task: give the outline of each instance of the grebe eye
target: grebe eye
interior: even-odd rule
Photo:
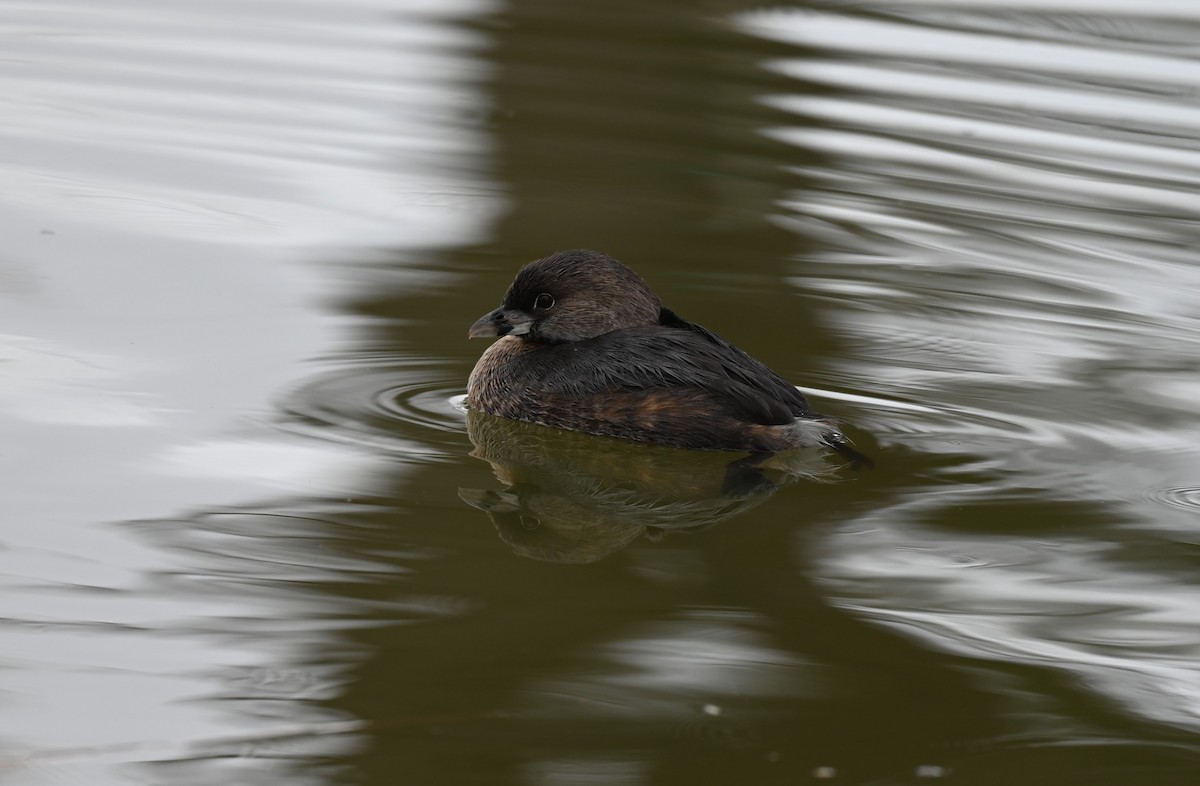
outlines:
[[[536,309],[543,310],[551,308],[555,305],[555,300],[553,296],[548,293],[539,293],[534,302],[534,308]]]

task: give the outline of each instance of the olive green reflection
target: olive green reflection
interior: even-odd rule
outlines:
[[[502,490],[459,489],[459,495],[466,503],[489,514],[502,539],[521,555],[540,560],[574,563],[592,563],[622,548],[643,535],[655,540],[670,532],[696,531],[758,506],[782,485],[801,479],[820,480],[829,478],[836,469],[821,450],[809,449],[764,458],[725,452],[688,451],[570,432],[469,411],[468,432],[474,446],[471,455],[490,463],[497,478],[508,487]]]

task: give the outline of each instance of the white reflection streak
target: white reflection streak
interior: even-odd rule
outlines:
[[[831,602],[865,618],[894,627],[938,649],[986,661],[1015,662],[1073,673],[1093,690],[1149,719],[1195,730],[1200,726],[1200,590],[1184,584],[1163,587],[1162,576],[1134,573],[1126,566],[1115,567],[1102,559],[1107,550],[1102,544],[1056,544],[1048,551],[1042,545],[995,542],[963,536],[923,548],[901,545],[929,541],[929,536],[889,523],[873,529],[863,521],[834,548],[821,570]],[[983,554],[988,562],[963,562],[966,554]]]
[[[763,101],[769,106],[834,122],[851,122],[867,128],[887,129],[890,134],[910,134],[918,138],[932,133],[939,135],[939,144],[958,143],[980,149],[1008,152],[1005,148],[995,148],[997,144],[1028,150],[1045,151],[1077,157],[1088,155],[1100,160],[1108,168],[1121,161],[1137,162],[1140,166],[1127,168],[1143,177],[1146,163],[1165,166],[1155,175],[1183,181],[1179,184],[1189,189],[1200,169],[1200,154],[1191,151],[1089,137],[935,112],[928,112],[850,100],[821,98],[775,97]],[[1192,118],[1200,128],[1200,113],[1194,113]],[[1122,189],[1129,190],[1132,185],[1123,182]],[[1030,157],[1026,151],[1017,154]]]
[[[930,414],[944,414],[942,410],[935,408],[903,401],[831,390],[811,388],[798,388],[807,396],[865,404],[875,406],[887,410],[916,412]]]
[[[990,11],[1000,8],[1007,12],[1023,9],[1044,13],[1075,12],[1113,16],[1133,15],[1144,16],[1152,15],[1185,19],[1200,19],[1200,7],[1192,0],[1141,0],[1134,2],[1127,0],[889,0],[888,6],[895,8],[916,7],[928,7],[938,9],[979,9]]]
[[[901,67],[828,62],[817,60],[782,60],[767,64],[769,69],[794,78],[887,97],[904,96],[920,99],[1017,109],[1027,114],[1043,113],[1118,118],[1136,117],[1139,122],[1200,127],[1200,108],[1183,104],[1177,100],[1129,94],[1115,94],[1085,85],[1066,87],[1052,86],[1015,78],[1007,81],[983,74],[964,76],[927,73]],[[1155,161],[1172,161],[1180,151],[1178,147],[1163,148],[1068,134],[1061,135],[1087,146],[1103,145],[1136,150],[1136,155]]]
[[[1085,178],[1005,161],[991,160],[903,140],[885,138],[864,133],[826,130],[781,128],[763,132],[768,136],[803,148],[840,156],[848,160],[864,158],[874,162],[893,161],[929,169],[940,169],[953,172],[958,179],[966,177],[1017,184],[1034,191],[1049,189],[1092,199],[1106,197],[1114,202],[1139,203],[1160,208],[1166,207],[1181,211],[1194,211],[1200,208],[1200,200],[1192,190],[1172,190],[1135,185],[1127,182],[1115,182],[1098,178]]]
[[[1200,671],[1196,668],[1197,654],[1173,658],[1159,657],[1131,645],[1123,655],[1104,655],[1074,642],[1056,642],[1041,636],[1026,636],[1011,625],[1008,617],[957,613],[941,615],[896,609],[881,609],[851,604],[838,605],[879,622],[896,625],[945,650],[969,657],[1014,662],[1073,672],[1092,688],[1143,716],[1174,725],[1200,730]],[[1036,602],[1044,599],[1045,592],[1033,592],[1028,599]],[[1104,598],[1092,598],[1089,603],[1101,602]],[[1190,620],[1189,625],[1200,625],[1200,620]],[[1119,600],[1127,604],[1130,598],[1123,596]],[[1199,603],[1200,599],[1191,598],[1190,603]]]
[[[744,32],[763,38],[825,50],[862,53],[878,59],[893,57],[921,62],[935,58],[940,64],[950,61],[979,66],[1011,68],[1016,64],[1029,71],[1076,74],[1091,80],[1107,78],[1119,84],[1139,80],[1191,88],[1196,84],[1197,72],[1194,63],[1185,59],[1116,51],[1107,51],[1087,46],[1031,40],[1016,40],[1010,37],[951,30],[940,30],[897,22],[788,11],[758,11],[736,17],[735,25]]]

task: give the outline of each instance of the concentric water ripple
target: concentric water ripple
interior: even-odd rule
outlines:
[[[1181,487],[1157,489],[1151,491],[1148,496],[1153,500],[1171,506],[1191,510],[1200,511],[1200,486],[1192,486],[1188,487]]]
[[[337,368],[310,380],[301,388],[293,392],[281,406],[284,418],[280,425],[287,430],[328,440],[359,445],[382,451],[433,458],[462,455],[468,448],[464,414],[460,404],[463,380],[461,371],[448,362],[422,358],[391,358],[382,363],[375,360],[339,364]]]

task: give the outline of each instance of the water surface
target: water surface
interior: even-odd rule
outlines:
[[[911,2],[796,6],[519,2],[261,2],[171,7],[129,0],[98,5],[55,1],[3,7],[0,284],[4,510],[0,525],[0,783],[516,783],[1193,783],[1200,774],[1199,450],[1200,275],[1194,261],[1200,169],[1199,14],[1189,2]],[[471,419],[458,403],[480,346],[464,337],[524,261],[567,247],[599,247],[637,268],[674,309],[752,351],[841,419],[877,468],[859,472],[818,453],[758,472],[714,454],[688,455]]]

